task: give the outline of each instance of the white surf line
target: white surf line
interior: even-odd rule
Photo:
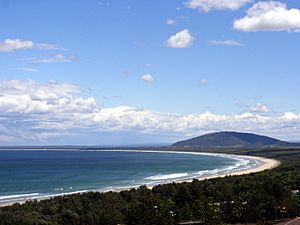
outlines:
[[[23,204],[27,201],[31,201],[35,200],[39,201],[49,199],[51,198],[63,196],[77,194],[82,194],[90,191],[86,190],[82,190],[80,191],[69,192],[54,194],[44,194],[36,193],[20,195],[1,196],[0,199],[0,207],[3,207],[12,205],[16,203]]]
[[[170,180],[183,177],[188,176],[188,173],[175,173],[171,174],[161,174],[150,176],[143,179],[148,180],[152,180],[156,181],[165,180]]]
[[[25,198],[37,196],[40,194],[38,193],[31,193],[29,194],[18,194],[14,195],[0,196],[0,200],[14,199],[19,198]]]

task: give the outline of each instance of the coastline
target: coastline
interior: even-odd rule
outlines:
[[[46,196],[39,196],[22,200],[17,200],[9,202],[0,203],[0,207],[10,206],[16,203],[23,204],[27,201],[39,201],[53,198],[53,197],[70,195],[75,194],[82,194],[88,192],[107,192],[111,191],[116,192],[126,191],[134,188],[138,188],[139,186],[144,185],[148,188],[151,189],[156,186],[160,184],[174,183],[192,182],[194,179],[201,180],[217,178],[228,176],[244,175],[254,173],[261,172],[265,170],[273,169],[281,164],[280,161],[274,159],[262,157],[242,155],[230,154],[215,153],[199,152],[193,152],[171,151],[149,151],[141,150],[138,152],[170,152],[179,154],[181,153],[203,155],[216,155],[226,157],[231,157],[237,159],[249,159],[258,161],[259,163],[252,167],[238,170],[227,171],[223,171],[219,173],[215,174],[208,174],[204,175],[202,174],[191,179],[191,178],[182,179],[166,180],[166,181],[153,184],[141,184],[136,186],[124,187],[118,187],[112,188],[108,190],[91,190],[87,191],[87,190],[75,192]],[[139,150],[109,150],[112,151],[125,151],[130,152],[134,151],[135,152]]]
[[[225,172],[218,174],[214,175],[210,175],[200,176],[193,179],[200,180],[204,180],[209,179],[220,178],[228,176],[239,176],[246,175],[248,174],[261,172],[267,170],[273,169],[279,166],[282,163],[278,160],[264,157],[252,156],[243,155],[229,154],[225,154],[235,157],[240,157],[246,159],[250,159],[259,161],[260,163],[256,166],[250,168],[237,171]],[[174,182],[177,183],[191,182],[194,180],[192,179],[181,179],[173,181],[160,183],[165,184]],[[129,190],[132,188],[117,188],[112,191],[120,192],[123,191]],[[151,189],[160,184],[156,184],[154,185],[146,185],[147,188]],[[206,154],[210,154],[212,153],[208,153]]]
[[[234,171],[227,173],[216,175],[215,175],[204,177],[199,178],[198,180],[202,180],[209,179],[224,177],[229,176],[239,176],[248,174],[261,172],[267,170],[273,169],[277,167],[281,164],[281,162],[277,160],[269,158],[255,156],[237,155],[232,154],[232,155],[250,159],[257,160],[261,163],[260,164],[254,167],[252,167],[248,169],[238,171]]]

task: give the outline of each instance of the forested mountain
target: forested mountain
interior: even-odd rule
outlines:
[[[202,147],[206,148],[217,147],[292,147],[298,145],[295,143],[291,143],[272,138],[265,136],[258,135],[249,133],[229,132],[218,132],[204,135],[190,139],[182,141],[177,142],[171,146],[176,147]]]

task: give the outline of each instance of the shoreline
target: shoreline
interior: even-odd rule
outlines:
[[[187,183],[191,182],[195,179],[200,181],[202,180],[218,178],[222,178],[228,176],[240,176],[249,174],[254,173],[262,172],[266,170],[270,170],[275,168],[277,167],[282,163],[278,160],[264,157],[254,156],[241,155],[231,154],[223,154],[235,157],[239,157],[245,159],[257,160],[261,163],[251,168],[235,171],[227,172],[223,172],[219,174],[201,176],[193,178],[194,179],[180,179],[172,181],[163,182],[159,184],[151,185],[144,185],[148,188],[151,189],[156,186],[159,185],[167,184],[172,183],[182,183],[187,182]],[[136,187],[131,187],[133,188],[116,188],[111,191],[117,192],[126,191]],[[210,154],[219,154],[217,153],[207,153]],[[193,152],[196,153],[198,152]]]
[[[228,176],[238,176],[243,175],[260,172],[271,169],[275,168],[281,164],[281,162],[277,160],[269,158],[254,156],[243,155],[229,154],[216,153],[200,152],[196,152],[190,151],[192,152],[172,151],[147,151],[139,150],[141,151],[135,150],[108,150],[111,151],[142,152],[160,152],[180,154],[181,153],[189,154],[206,155],[212,155],[225,157],[229,157],[237,159],[239,158],[244,159],[255,160],[260,163],[249,168],[238,170],[228,171],[224,171],[218,174],[208,175],[199,175],[199,177],[190,178],[182,179],[166,180],[165,182],[161,182],[153,184],[141,184],[136,186],[126,187],[118,187],[112,188],[108,190],[92,190],[86,191],[88,190],[74,192],[70,193],[65,193],[54,195],[46,196],[42,196],[38,197],[12,201],[10,202],[0,203],[0,207],[5,207],[10,206],[17,203],[19,204],[23,204],[28,201],[40,201],[50,199],[55,197],[64,196],[75,194],[81,194],[89,192],[98,192],[103,193],[113,191],[111,192],[116,192],[127,191],[144,185],[148,188],[151,189],[156,186],[175,182],[176,183],[192,182],[194,179],[199,180],[204,180],[209,179],[220,178]]]
[[[207,179],[220,178],[228,176],[240,176],[248,174],[261,172],[267,170],[273,169],[279,166],[282,163],[278,160],[269,158],[254,156],[250,156],[238,155],[230,154],[236,156],[241,156],[241,157],[259,161],[261,163],[256,166],[246,169],[238,171],[234,171],[227,173],[216,175],[209,176],[200,178],[197,180],[203,180]]]

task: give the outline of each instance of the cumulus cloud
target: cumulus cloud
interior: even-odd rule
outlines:
[[[0,82],[0,119],[1,123],[0,130],[2,135],[9,139],[9,137],[20,140],[28,140],[43,141],[44,134],[61,134],[69,129],[79,127],[88,127],[93,125],[91,115],[98,112],[100,109],[93,97],[85,98],[79,96],[80,92],[80,88],[76,85],[65,83],[60,83],[56,81],[50,81],[45,84],[40,84],[31,80],[27,81],[13,80]]]
[[[101,110],[95,117],[95,122],[101,125],[102,129],[115,130],[128,130],[151,134],[156,133],[182,136],[194,136],[211,132],[225,130],[233,130],[251,132],[257,132],[278,137],[283,134],[285,138],[295,136],[299,137],[300,133],[295,133],[295,128],[300,129],[300,114],[290,113],[285,113],[274,116],[256,114],[253,112],[233,115],[215,114],[207,112],[196,114],[182,115],[167,113],[162,113],[148,110],[144,110],[122,106],[124,107],[109,108]]]
[[[56,81],[50,81],[45,84],[39,84],[31,80],[23,82],[18,80],[12,80],[10,81],[4,81],[0,83],[1,100],[0,109],[2,113],[15,113],[19,114],[28,113],[35,113],[39,114],[55,112],[57,113],[62,112],[61,116],[66,112],[78,113],[82,112],[86,113],[98,108],[94,98],[84,98],[77,96],[80,92],[79,87],[75,85],[66,83],[60,83]]]
[[[228,40],[210,40],[207,42],[211,45],[218,45],[231,46],[235,46],[240,47],[244,45],[242,44],[238,41],[230,39]]]
[[[34,43],[34,42],[30,40],[12,39],[8,38],[1,42],[0,43],[0,52],[12,52],[18,50],[34,49],[45,50],[63,50],[65,51],[68,50],[57,45],[44,43]]]
[[[270,112],[270,110],[267,106],[260,103],[258,103],[254,106],[250,107],[250,111],[252,112],[261,113],[265,113]]]
[[[276,1],[269,1],[263,2],[259,1],[246,11],[246,16],[242,18],[238,19],[234,21],[233,26],[235,29],[247,32],[264,31],[299,31],[300,27],[300,10],[294,8],[288,9],[286,4]]]
[[[12,52],[17,50],[32,49],[34,46],[33,42],[29,40],[13,39],[5,39],[4,41],[0,42],[0,52]]]
[[[50,139],[58,139],[65,135],[83,136],[87,132],[89,137],[94,135],[95,139],[93,143],[97,143],[99,133],[109,132],[110,134],[118,132],[127,132],[131,134],[151,136],[153,135],[177,137],[176,138],[190,137],[210,132],[225,130],[233,130],[249,132],[256,132],[286,139],[300,139],[300,114],[290,112],[286,112],[275,114],[273,113],[269,114],[267,108],[260,104],[249,109],[249,112],[238,114],[218,114],[209,112],[181,115],[182,114],[165,113],[144,109],[140,109],[127,106],[121,106],[109,108],[101,108],[93,97],[84,97],[79,86],[73,84],[50,81],[46,83],[40,83],[30,80],[26,81],[14,80],[0,81],[0,144],[10,143],[14,144],[23,143],[46,143]],[[72,144],[72,139],[71,141],[64,144]],[[261,111],[267,112],[262,114]]]
[[[141,79],[146,82],[149,83],[154,83],[155,81],[155,80],[151,74],[145,74],[141,76]]]
[[[185,3],[186,7],[194,9],[197,9],[201,11],[208,12],[212,10],[236,10],[243,6],[247,3],[251,2],[251,0],[190,0]]]
[[[167,47],[174,48],[187,48],[191,46],[193,44],[194,38],[190,32],[186,29],[183,30],[170,37],[167,41]]]

